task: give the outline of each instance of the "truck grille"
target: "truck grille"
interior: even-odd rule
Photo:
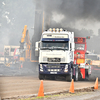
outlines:
[[[60,65],[48,65],[47,68],[60,68]]]
[[[47,61],[50,62],[60,62],[62,60],[59,58],[47,58]]]

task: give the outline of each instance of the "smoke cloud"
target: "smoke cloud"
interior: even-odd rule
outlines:
[[[0,42],[1,40],[0,45],[0,51],[3,51],[3,46],[6,45],[19,45],[19,41],[21,41],[22,29],[23,31],[24,25],[26,25],[28,26],[29,33],[31,37],[32,37],[34,30],[32,28],[34,25],[34,7],[33,0],[21,0],[13,1],[15,0],[10,0],[10,2],[6,0],[0,0],[0,16],[1,14],[0,19]]]
[[[36,0],[36,6],[40,6],[38,7],[43,10],[45,13],[45,29],[51,28],[55,27],[53,28],[62,28],[66,29],[70,31],[74,31],[75,32],[75,36],[82,37],[90,36],[92,38],[89,40],[87,40],[88,50],[90,50],[90,51],[94,49],[94,48],[95,47],[91,46],[96,44],[100,41],[98,40],[99,39],[95,40],[95,37],[97,37],[99,36],[100,16],[100,0],[87,0],[89,1],[85,0],[51,0],[53,1],[49,0]],[[98,49],[100,49],[100,47],[95,48],[95,50],[97,53],[100,53]],[[92,45],[90,44],[93,43]]]
[[[91,36],[91,40],[87,40],[88,46],[87,46],[90,51],[94,49],[93,45],[97,44],[99,41],[100,40],[95,38],[98,38],[100,33],[99,29],[100,23],[100,0],[60,0],[20,0],[22,1],[18,0],[16,1],[10,0],[10,2],[6,0],[0,0],[0,15],[1,13],[0,20],[0,41],[1,41],[0,45],[19,45],[19,42],[21,38],[22,31],[24,27],[24,25],[28,25],[29,32],[30,34],[30,39],[32,36],[34,31],[35,30],[31,28],[34,26],[35,14],[37,8],[38,9],[44,11],[45,18],[45,29],[56,27],[54,28],[62,28],[66,29],[70,31],[74,31],[75,32],[75,36],[80,36],[82,37]],[[100,53],[99,51],[100,47],[98,47],[94,50],[99,53]],[[6,39],[7,41],[4,40]],[[92,45],[90,44],[93,43]],[[34,9],[35,7],[36,9]]]

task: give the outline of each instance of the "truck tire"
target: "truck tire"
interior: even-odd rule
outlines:
[[[81,81],[82,81],[82,76],[79,68],[78,71],[78,80]]]
[[[78,66],[77,68],[76,66],[75,71],[74,81],[78,81]]]
[[[85,80],[88,81],[89,81],[89,77],[88,70],[87,68],[85,71]]]
[[[70,74],[66,76],[66,81],[67,81],[71,82],[72,80],[73,75],[72,72],[72,67],[71,69],[71,73]]]
[[[39,78],[40,80],[44,80],[44,75],[40,74],[39,73]]]

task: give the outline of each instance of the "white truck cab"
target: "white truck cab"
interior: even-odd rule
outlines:
[[[71,81],[71,80],[73,76],[74,74],[75,76],[73,64],[74,60],[74,32],[70,32],[66,30],[60,29],[56,28],[58,29],[53,28],[52,30],[51,28],[48,30],[43,32],[41,38],[39,42],[36,42],[35,49],[35,53],[37,57],[38,55],[39,59],[39,79],[42,79],[48,76],[52,76],[56,77],[58,76],[62,76],[66,77],[67,80]]]

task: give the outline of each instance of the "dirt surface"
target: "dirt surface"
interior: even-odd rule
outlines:
[[[15,66],[11,65],[10,67],[2,66],[0,66],[0,96],[3,98],[8,98],[22,96],[30,96],[28,95],[33,96],[31,95],[36,94],[37,96],[40,84],[40,80],[38,78],[38,64],[36,63],[33,64],[25,63],[23,68],[19,67],[21,66],[16,64]],[[68,91],[70,86],[70,82],[63,81],[61,80],[57,81],[49,80],[45,80],[43,81],[44,85],[44,93],[59,91],[67,90]],[[92,72],[90,77],[90,81],[88,82],[81,81],[77,82],[74,82],[74,87],[75,89],[87,87],[94,86],[95,81],[96,77],[98,77],[100,81],[100,67],[94,66],[92,66]]]
[[[100,90],[96,90],[98,91],[85,92],[81,92],[72,94],[70,93],[63,93],[55,95],[50,96],[46,96],[42,98],[37,97],[33,98],[30,98],[30,100],[100,100]],[[27,99],[26,98],[26,100],[27,100]]]
[[[85,92],[73,94],[62,94],[58,96],[54,97],[47,98],[44,100],[100,100],[100,89],[99,91],[89,92]],[[41,99],[39,100],[43,100],[45,99]]]
[[[30,76],[32,77],[27,77],[22,76],[18,77],[0,77],[0,96],[3,98],[8,98],[12,97],[25,96],[35,94],[37,94],[39,89],[40,84],[40,80],[37,79],[39,78],[34,77]],[[45,80],[43,81],[44,87],[44,93],[58,91],[65,90],[69,90],[70,84],[70,82],[62,81],[55,81]],[[74,85],[75,89],[87,87],[94,86],[94,82],[74,82]]]

